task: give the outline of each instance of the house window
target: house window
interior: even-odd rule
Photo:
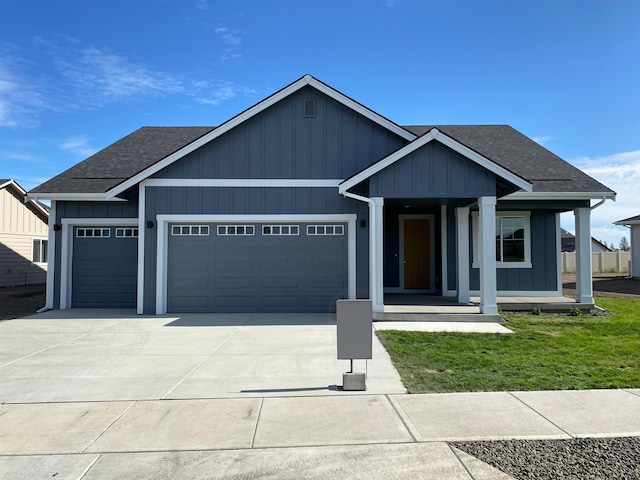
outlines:
[[[508,212],[496,212],[496,229],[495,233],[496,265],[500,268],[531,268],[530,243],[531,234],[530,229],[530,212]],[[473,212],[472,216],[473,220],[473,268],[479,268],[479,253],[480,249],[479,222],[478,212]]]
[[[37,238],[33,240],[32,261],[35,263],[47,263],[48,259],[48,240],[46,239]]]
[[[251,236],[255,234],[255,227],[252,225],[217,225],[217,234],[220,236]]]
[[[172,225],[171,232],[172,236],[209,236],[209,225]]]
[[[78,228],[76,231],[76,237],[83,238],[106,238],[110,237],[110,228]]]
[[[299,225],[263,225],[262,230],[263,236],[290,236],[299,235]]]
[[[307,235],[344,235],[344,225],[307,225]]]
[[[138,228],[116,228],[116,237],[119,238],[137,238],[138,236]]]

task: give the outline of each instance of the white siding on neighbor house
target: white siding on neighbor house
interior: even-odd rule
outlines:
[[[0,190],[0,287],[30,284],[40,284],[46,282],[46,264],[34,264],[32,260],[33,252],[33,239],[38,238],[46,239],[48,235],[47,224],[16,196],[6,188]]]
[[[632,275],[637,278],[640,278],[640,224],[631,225],[630,231],[631,241],[631,263]]]

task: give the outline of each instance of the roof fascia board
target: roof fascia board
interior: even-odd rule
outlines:
[[[210,132],[118,185],[106,192],[108,198],[114,197],[168,166],[193,151],[227,132],[280,101],[304,87],[310,85],[325,94],[408,140],[415,140],[415,135],[406,130],[387,119],[361,105],[325,84],[317,80],[310,75],[306,75],[298,80],[227,121]]]
[[[614,222],[614,225],[629,227],[632,225],[636,225],[640,224],[640,220],[634,220],[632,221],[620,221]]]
[[[364,180],[369,178],[380,171],[421,147],[434,140],[439,142],[500,177],[512,183],[525,191],[531,191],[533,187],[532,184],[502,167],[485,157],[472,150],[449,136],[444,134],[434,127],[427,133],[368,168],[364,170],[342,183],[339,187],[339,191],[341,194]]]
[[[16,182],[12,178],[10,180],[1,185],[0,184],[0,189],[5,188],[10,186],[14,188],[19,194],[23,199],[24,204],[30,204],[40,212],[48,219],[49,215],[48,210],[35,199],[30,198],[25,190]]]
[[[596,199],[615,200],[616,195],[615,192],[522,192],[518,191],[500,198],[503,200],[587,200]]]
[[[117,197],[109,198],[103,193],[44,193],[31,193],[27,194],[27,198],[35,200],[39,200],[43,199],[48,200],[77,201],[127,201]]]

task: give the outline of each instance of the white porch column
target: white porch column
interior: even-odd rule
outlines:
[[[469,208],[465,207],[455,208],[456,222],[457,251],[456,254],[457,262],[456,266],[457,272],[457,299],[458,303],[470,303],[470,287],[469,272],[470,266],[469,243]]]
[[[478,198],[479,211],[480,263],[480,294],[481,298],[480,307],[481,313],[490,314],[498,314],[497,301],[496,256],[496,217],[495,213],[496,201],[496,197],[490,196]]]
[[[372,301],[372,308],[374,312],[384,312],[383,271],[383,214],[384,198],[380,197],[371,197],[372,203],[369,205],[370,209],[369,215],[370,219],[370,297]]]
[[[590,208],[578,208],[574,210],[576,235],[575,234],[576,250],[576,302],[581,303],[593,303],[592,276],[591,234],[590,233]]]

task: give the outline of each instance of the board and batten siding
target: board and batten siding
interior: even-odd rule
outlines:
[[[369,283],[368,260],[368,229],[360,227],[360,221],[364,219],[368,223],[368,209],[367,204],[340,196],[335,187],[328,188],[228,187],[145,187],[146,203],[145,221],[156,221],[156,215],[303,215],[356,214],[358,227],[356,229],[356,294],[358,298],[368,298]],[[145,241],[144,314],[155,313],[156,261],[157,248],[156,239],[156,228],[146,230]]]
[[[436,142],[432,142],[425,145],[372,176],[369,180],[370,196],[374,197],[379,196],[387,198],[477,198],[483,196],[492,196],[496,194],[496,180],[495,175],[454,151]]]
[[[531,210],[530,223],[531,268],[497,268],[497,291],[553,292],[558,290],[558,250],[556,238],[556,225],[555,212]],[[471,290],[480,290],[479,268],[471,268],[470,284]],[[473,251],[470,256],[473,258]]]
[[[47,224],[29,205],[24,203],[19,195],[13,193],[7,188],[2,188],[0,192],[0,287],[5,287],[34,284],[41,284],[46,282],[46,264],[33,264],[33,238],[47,238],[48,234]]]
[[[346,179],[406,144],[407,141],[311,87],[306,87],[274,105],[157,173],[154,178],[178,178],[201,179],[225,178],[248,179]],[[304,117],[304,100],[315,100],[315,116]]]

